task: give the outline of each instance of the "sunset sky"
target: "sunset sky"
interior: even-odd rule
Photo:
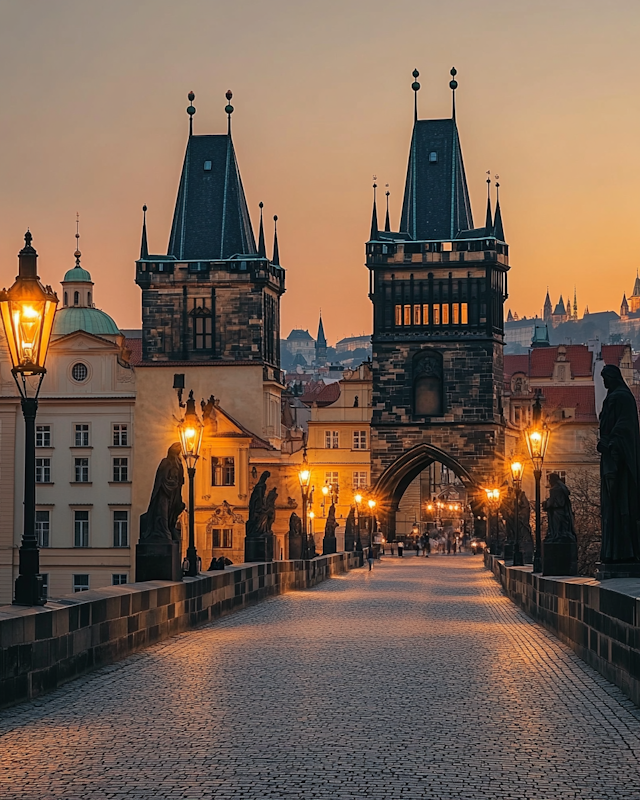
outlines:
[[[267,219],[278,213],[281,261],[287,272],[287,291],[282,300],[282,336],[293,327],[308,327],[314,336],[321,306],[328,341],[372,330],[363,250],[370,226],[372,174],[391,189],[392,226],[397,228],[412,124],[411,70],[420,70],[420,117],[450,116],[449,68],[458,68],[458,121],[476,224],[483,222],[486,169],[499,174],[506,237],[511,246],[510,297],[505,307],[530,316],[541,309],[547,284],[554,302],[577,286],[579,310],[619,310],[623,290],[630,294],[640,261],[640,143],[639,63],[640,1],[629,0],[453,0],[447,3],[424,0],[125,0],[0,0],[0,285],[13,283],[24,230],[30,226],[40,257],[40,276],[55,287],[74,262],[76,212],[80,212],[82,264],[93,273],[96,303],[123,328],[140,327],[140,292],[134,282],[134,261],[138,257],[143,202],[147,204],[151,251],[165,253],[187,134],[187,91],[196,92],[195,133],[225,132],[225,90],[233,89],[233,135],[248,203],[257,228],[258,202],[264,201]],[[268,222],[269,253],[273,226]]]

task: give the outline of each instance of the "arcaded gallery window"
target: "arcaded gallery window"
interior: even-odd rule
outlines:
[[[413,373],[414,416],[441,416],[444,410],[443,395],[443,370],[441,354],[433,350],[426,350],[421,352],[414,358]]]

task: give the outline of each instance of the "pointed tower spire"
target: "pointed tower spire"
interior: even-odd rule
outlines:
[[[76,249],[74,253],[74,257],[76,258],[76,267],[80,267],[80,261],[81,253],[79,249],[79,241],[80,237],[79,230],[79,212],[77,212],[76,217],[76,236],[75,234],[76,242]]]
[[[574,287],[573,309],[573,319],[577,321],[578,319],[578,315],[577,294],[577,290],[575,284]]]
[[[370,241],[374,241],[377,240],[379,231],[378,227],[377,212],[376,197],[377,183],[373,182],[373,205],[371,226],[370,237]],[[375,175],[374,180],[375,182]]]
[[[496,175],[496,208],[494,220],[494,229],[496,238],[504,242],[505,238],[501,213],[499,195],[499,189],[500,185],[498,181],[500,176]]]
[[[186,111],[189,116],[189,136],[193,136],[193,117],[196,113],[196,109],[193,104],[193,102],[195,99],[195,95],[193,91],[188,92],[188,98],[190,103],[186,110]]]
[[[450,88],[452,91],[452,117],[455,121],[456,115],[455,92],[458,87],[458,83],[455,79],[457,72],[456,68],[452,67],[450,71],[452,78],[449,84]]]
[[[388,189],[389,184],[386,184],[386,190],[385,194],[386,198],[386,208],[385,229],[384,227],[385,232],[390,232],[390,228],[389,205],[389,199],[390,193]]]
[[[266,250],[264,233],[263,220],[263,204],[262,200],[259,204],[260,212],[259,236],[258,247],[258,255],[262,257],[266,257]]]
[[[278,216],[275,214],[273,218],[274,222],[274,239],[273,252],[272,263],[279,266],[279,250],[277,232],[277,226]]]
[[[233,96],[232,90],[227,90],[225,95],[227,100],[227,104],[225,108],[225,112],[227,113],[228,117],[228,135],[231,136],[231,116],[235,108],[231,104],[231,100]]]
[[[417,100],[418,92],[420,89],[420,83],[416,80],[419,76],[419,71],[415,68],[412,73],[414,80],[412,84],[412,88],[414,92],[414,122],[417,122],[418,118],[418,111]]]
[[[142,206],[143,214],[143,225],[141,242],[140,259],[147,259],[149,254],[148,247],[147,233],[146,224],[146,218],[147,206],[146,204]]]
[[[490,169],[487,172],[488,177],[486,181],[487,185],[487,207],[485,225],[488,233],[493,229],[493,225],[491,205],[490,196],[490,188],[491,184]]]

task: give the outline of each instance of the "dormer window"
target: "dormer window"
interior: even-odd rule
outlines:
[[[431,151],[429,154],[429,163],[437,163],[438,161],[438,155],[436,151]]]
[[[204,161],[204,170],[207,171],[211,171],[212,167],[212,163],[211,160],[208,160]]]

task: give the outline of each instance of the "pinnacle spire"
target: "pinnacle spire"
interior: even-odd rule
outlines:
[[[188,94],[189,105],[186,110],[186,111],[189,116],[189,136],[193,136],[193,117],[196,113],[196,109],[193,104],[193,102],[195,99],[195,95],[193,91],[190,91]]]
[[[377,184],[374,181],[373,186],[373,205],[371,227],[370,238],[371,242],[377,240],[379,231],[378,226],[377,214],[376,197]]]
[[[263,220],[263,204],[262,200],[259,204],[260,212],[259,236],[258,245],[258,255],[262,257],[266,257],[266,250],[264,233]]]
[[[273,218],[274,222],[274,239],[273,252],[272,263],[279,266],[279,250],[277,232],[277,226],[278,216],[275,214]]]
[[[389,199],[390,193],[388,189],[388,183],[386,186],[387,189],[385,193],[386,199],[386,209],[385,227],[384,229],[386,233],[391,231],[390,225],[389,208]]]
[[[505,242],[505,237],[501,213],[499,195],[499,189],[500,185],[498,181],[499,177],[496,174],[496,206],[494,222],[495,237],[501,241]]]
[[[228,119],[228,135],[231,136],[231,115],[235,108],[231,105],[231,101],[233,94],[229,88],[226,93],[227,104],[225,108],[225,112],[227,113]]]
[[[81,256],[81,252],[79,249],[79,241],[80,237],[79,230],[79,212],[77,212],[76,217],[76,236],[75,234],[76,242],[76,249],[74,253],[74,256],[76,260],[76,267],[81,267],[80,260]]]
[[[456,68],[452,67],[450,71],[452,78],[449,84],[450,88],[452,91],[452,117],[455,121],[456,115],[455,92],[458,87],[458,83],[455,79],[457,72]]]
[[[414,122],[417,122],[418,118],[418,111],[417,100],[418,92],[420,89],[420,83],[416,80],[419,76],[419,71],[415,68],[412,73],[414,80],[412,84],[412,88],[414,92]]]
[[[147,235],[146,222],[146,216],[147,208],[146,204],[142,206],[143,214],[143,225],[141,242],[140,259],[147,259],[149,254],[148,247]]]
[[[487,206],[486,215],[485,226],[488,232],[493,229],[493,224],[490,194],[491,183],[490,170],[488,170],[487,173],[488,177],[486,181],[487,185]]]

